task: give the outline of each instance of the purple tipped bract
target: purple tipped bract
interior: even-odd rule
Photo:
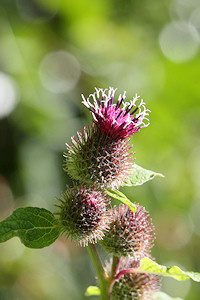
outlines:
[[[116,103],[114,103],[114,99],[115,93],[117,89],[110,87],[107,89],[99,89],[95,88],[96,92],[90,95],[87,99],[82,95],[83,100],[82,103],[89,109],[92,114],[94,122],[98,127],[102,133],[111,137],[116,140],[121,139],[125,139],[133,134],[141,128],[149,126],[149,121],[147,117],[149,114],[150,110],[146,109],[145,104],[137,95],[129,102],[125,102],[126,92],[123,93],[123,95],[120,94]],[[135,104],[139,101],[141,101],[137,104]]]
[[[120,300],[124,299],[129,300],[150,300],[155,298],[155,293],[159,290],[160,286],[160,279],[157,275],[139,272],[137,274],[136,270],[140,267],[140,262],[135,260],[132,258],[126,258],[122,257],[119,259],[117,280],[115,282],[112,289],[112,299],[116,300]],[[135,268],[135,271],[131,272],[131,268],[133,271]]]
[[[133,213],[131,209],[124,204],[120,204],[118,207],[114,206],[111,211],[111,218],[110,229],[106,232],[104,237],[102,241],[101,240],[101,245],[107,252],[119,257],[124,256],[131,256],[135,258],[140,259],[144,257],[149,255],[149,252],[153,245],[155,237],[154,231],[154,227],[148,213],[143,206],[139,206],[138,204],[135,204],[136,211]]]
[[[73,188],[67,187],[67,189],[58,200],[60,201],[60,205],[56,205],[59,209],[58,215],[60,216],[60,222],[62,229],[63,233],[65,233],[66,237],[70,237],[72,241],[76,241],[80,243],[80,245],[86,246],[90,243],[95,243],[104,236],[104,231],[108,230],[110,221],[110,215],[107,209],[109,202],[106,197],[105,193],[99,190],[94,187],[79,186],[75,183]]]

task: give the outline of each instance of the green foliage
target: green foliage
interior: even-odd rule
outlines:
[[[85,296],[99,296],[100,294],[100,289],[96,286],[89,286],[86,291],[85,294]]]
[[[123,186],[136,186],[141,185],[148,181],[153,179],[156,177],[164,177],[164,175],[148,170],[145,169],[135,164],[134,164],[132,169],[130,173],[126,178],[126,180],[124,180],[124,182]],[[108,195],[120,201],[128,206],[133,212],[134,214],[135,210],[135,207],[133,203],[121,192],[117,190],[107,189],[106,192]]]
[[[134,164],[132,169],[130,173],[126,178],[126,180],[124,180],[124,186],[136,186],[141,185],[148,181],[153,179],[156,177],[164,177],[164,175],[148,170],[145,169],[141,167],[136,164]]]
[[[179,267],[175,266],[169,267],[157,264],[157,263],[146,257],[141,260],[140,270],[144,271],[147,273],[158,275],[160,275],[174,278],[175,279],[180,281],[189,279],[193,279],[195,281],[200,282],[200,273],[194,272],[190,272],[181,270]]]
[[[2,10],[0,31],[1,35],[0,53],[1,71],[10,76],[14,81],[20,92],[20,101],[11,115],[1,120],[1,192],[8,186],[8,191],[1,199],[1,217],[9,208],[11,192],[15,206],[22,194],[25,199],[29,199],[27,205],[37,206],[37,200],[49,199],[54,195],[58,195],[68,181],[64,180],[60,164],[55,162],[59,153],[64,151],[63,141],[68,141],[72,135],[91,119],[80,103],[80,91],[90,91],[94,86],[106,88],[108,84],[116,86],[120,90],[127,90],[129,100],[137,92],[146,101],[148,108],[152,110],[149,127],[134,135],[131,141],[134,145],[137,161],[154,166],[156,170],[162,170],[167,179],[157,185],[151,185],[151,193],[147,184],[141,189],[135,189],[133,196],[129,191],[128,197],[131,201],[135,198],[153,211],[153,219],[159,223],[157,230],[157,244],[154,249],[154,257],[159,256],[161,250],[163,261],[176,260],[182,265],[186,263],[192,266],[199,265],[199,202],[196,196],[199,185],[199,141],[200,115],[199,102],[200,86],[198,82],[200,59],[198,52],[185,63],[174,63],[167,59],[160,49],[159,36],[165,26],[174,21],[188,23],[188,17],[193,30],[196,23],[198,31],[197,8],[196,1],[172,1],[166,0],[144,1],[122,1],[118,0],[88,1],[51,1],[9,1],[3,0],[0,6]],[[1,288],[1,298],[6,299],[29,299],[34,295],[37,300],[41,298],[52,299],[52,287],[57,287],[56,298],[63,299],[65,294],[72,300],[81,300],[80,294],[84,280],[74,283],[70,280],[62,287],[64,277],[69,278],[67,267],[58,274],[52,274],[52,281],[45,290],[44,281],[38,280],[38,275],[31,274],[35,284],[30,284],[26,275],[27,262],[21,256],[18,261],[19,268],[4,267],[0,261],[1,272],[5,269],[6,276],[1,276],[0,285],[4,286],[5,278],[14,278],[18,285],[13,285],[13,281],[9,282],[5,292]],[[51,93],[40,80],[39,67],[45,56],[58,48],[73,55],[81,64],[81,79],[68,93]],[[66,80],[71,75],[70,68],[57,60],[42,72],[48,78]],[[199,284],[193,283],[187,295],[183,293],[185,299],[199,299]],[[190,42],[187,41],[188,32],[184,30],[182,40],[186,46],[182,48],[187,52]],[[176,215],[177,211],[181,211],[181,218],[175,218],[173,224],[168,218],[169,214]],[[85,272],[80,268],[73,268],[70,279],[77,271],[85,278]],[[48,262],[44,262],[40,269],[48,269]],[[0,257],[4,260],[3,245],[1,245]],[[56,259],[52,259],[51,263],[57,270]],[[59,9],[53,14],[49,13],[55,6]],[[39,206],[46,207],[46,203],[40,202]],[[171,253],[161,249],[170,248]],[[4,96],[5,104],[10,102]],[[42,260],[40,251],[36,254]],[[171,234],[166,234],[172,226]],[[41,13],[46,18],[41,20]],[[41,290],[40,295],[34,291]],[[190,220],[193,226],[190,231]],[[70,294],[71,287],[74,292]]]
[[[51,212],[43,208],[31,207],[26,207],[22,208],[17,208],[12,214],[0,223],[0,243],[4,242],[14,237],[19,237],[21,241],[26,247],[33,248],[41,248],[46,247],[53,243],[58,237],[60,233],[60,228],[57,223],[57,221],[54,216]]]
[[[106,193],[110,196],[116,199],[121,201],[121,202],[125,204],[131,209],[133,213],[136,211],[136,208],[134,204],[121,192],[117,190],[116,190],[108,189],[110,190],[106,190]]]

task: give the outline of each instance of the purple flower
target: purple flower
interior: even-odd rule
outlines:
[[[139,96],[136,95],[130,102],[125,102],[126,94],[124,91],[123,95],[120,94],[118,98],[117,103],[114,104],[114,99],[115,93],[117,89],[110,87],[107,89],[99,89],[95,88],[96,92],[90,95],[87,99],[82,95],[83,100],[82,103],[89,109],[92,114],[94,122],[98,127],[103,135],[107,135],[114,139],[114,140],[125,139],[133,134],[141,128],[149,126],[149,121],[147,117],[149,114],[150,110],[146,109],[145,104],[142,99],[139,104],[135,104],[139,101]]]

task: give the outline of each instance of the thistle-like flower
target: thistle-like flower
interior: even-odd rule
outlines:
[[[131,157],[132,153],[127,152],[132,148],[128,146],[128,141],[122,140],[117,141],[108,136],[103,135],[97,126],[94,126],[90,129],[85,128],[83,132],[77,132],[77,138],[73,137],[71,146],[67,144],[67,151],[64,155],[64,170],[74,179],[86,184],[90,185],[94,184],[102,189],[111,188],[118,188],[122,184],[123,180],[128,174],[132,166]]]
[[[72,145],[67,144],[67,152],[63,154],[65,158],[64,165],[64,169],[72,178],[88,185],[95,185],[102,189],[113,188],[118,188],[122,185],[125,178],[129,173],[132,168],[132,153],[129,153],[130,148],[126,139],[141,128],[148,126],[149,122],[147,118],[149,114],[149,110],[145,108],[145,104],[142,99],[139,104],[136,104],[139,98],[137,95],[129,102],[125,102],[125,91],[122,97],[120,93],[117,103],[113,103],[115,93],[117,89],[109,88],[108,90],[98,89],[86,99],[82,94],[83,100],[83,104],[89,109],[93,116],[93,123],[91,129],[85,128],[83,132],[77,132],[77,138],[72,137]]]
[[[100,130],[103,135],[108,135],[114,140],[125,139],[133,134],[141,128],[149,126],[149,121],[147,117],[149,114],[150,110],[146,109],[145,104],[142,99],[138,105],[137,103],[139,100],[139,96],[136,95],[130,102],[125,102],[126,92],[119,96],[116,104],[113,103],[114,99],[115,93],[117,89],[111,87],[108,89],[99,89],[95,88],[96,92],[90,95],[87,99],[82,95],[83,100],[82,103],[89,109],[92,114],[94,122]]]
[[[145,256],[147,256],[153,244],[155,238],[153,225],[149,215],[143,207],[136,204],[136,210],[133,214],[132,210],[125,205],[120,204],[117,209],[115,206],[111,211],[112,216],[109,231],[105,233],[105,235],[102,241],[100,241],[101,246],[109,253],[113,254],[118,257],[123,256],[132,256],[136,259],[140,259]]]
[[[144,300],[153,299],[153,294],[159,290],[160,286],[160,278],[153,274],[141,273],[137,273],[137,268],[139,268],[140,263],[132,258],[125,258],[121,257],[119,262],[118,273],[117,277],[120,277],[115,282],[112,289],[112,295],[111,293],[112,300]],[[135,272],[133,271],[135,268]]]
[[[99,240],[103,238],[105,231],[109,229],[110,215],[107,210],[107,206],[110,202],[106,199],[106,195],[102,192],[98,190],[93,187],[80,187],[74,184],[74,188],[68,187],[67,186],[67,190],[63,193],[61,198],[59,200],[61,204],[56,206],[59,208],[58,216],[59,215],[62,228],[64,234],[72,240],[80,243],[80,245],[86,246],[90,243],[95,243]]]

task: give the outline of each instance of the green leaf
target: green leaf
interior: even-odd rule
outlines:
[[[14,237],[19,237],[21,241],[26,247],[33,248],[42,248],[48,246],[54,242],[58,237],[60,233],[60,228],[57,223],[57,221],[54,216],[51,212],[43,208],[31,207],[27,207],[23,208],[19,208],[15,210],[12,214],[0,223],[0,243],[4,242]]]
[[[134,164],[132,169],[129,175],[128,175],[124,181],[123,186],[136,186],[141,185],[146,182],[153,179],[157,176],[158,177],[164,177],[164,175],[148,170],[145,169],[141,167],[136,164]]]
[[[85,294],[85,296],[99,296],[100,294],[100,289],[96,286],[89,286],[86,291]]]
[[[145,273],[149,273],[159,275],[171,277],[180,281],[189,279],[193,279],[195,281],[200,282],[200,273],[194,272],[190,272],[181,270],[179,267],[175,266],[169,267],[157,264],[157,263],[146,257],[141,260],[140,270],[145,271]]]
[[[156,292],[154,296],[153,300],[184,300],[181,298],[174,298],[162,292]]]
[[[136,207],[135,206],[123,193],[117,190],[113,190],[109,189],[109,190],[104,191],[110,196],[116,199],[121,201],[123,203],[127,205],[133,212],[133,214],[136,210]]]

